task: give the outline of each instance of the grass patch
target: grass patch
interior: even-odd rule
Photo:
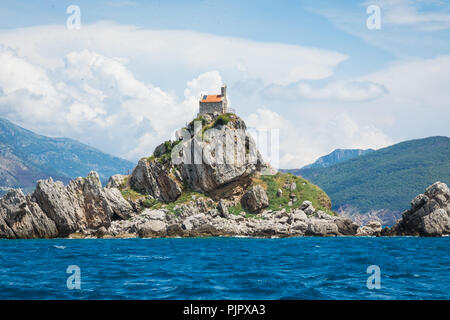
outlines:
[[[317,186],[306,180],[288,173],[281,173],[279,172],[275,175],[263,175],[254,179],[254,184],[260,184],[265,188],[269,199],[269,207],[266,209],[273,210],[280,210],[284,208],[287,210],[299,208],[304,201],[307,200],[311,201],[315,209],[324,211],[331,215],[335,214],[330,210],[331,202],[326,193]],[[292,207],[288,205],[291,193],[295,194],[297,201],[292,203]],[[296,182],[296,189],[292,191],[284,186],[290,186],[291,182]],[[282,196],[278,198],[277,193],[278,189],[282,189]]]
[[[206,196],[204,194],[187,189],[182,192],[182,193],[178,199],[172,202],[166,203],[155,200],[153,200],[152,204],[149,208],[157,210],[158,209],[167,209],[170,213],[174,214],[178,214],[179,213],[177,209],[174,207],[191,202],[193,196],[196,196],[196,199],[201,198],[205,198]]]
[[[121,190],[121,193],[124,198],[124,199],[133,201],[134,202],[139,199],[143,197],[145,197],[145,195],[139,193],[132,189],[128,187],[126,188]]]

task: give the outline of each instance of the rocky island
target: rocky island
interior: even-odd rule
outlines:
[[[214,112],[201,114],[178,132],[176,141],[167,141],[156,148],[150,157],[141,159],[130,175],[113,175],[104,188],[97,173],[92,171],[87,177],[74,179],[67,184],[49,179],[39,181],[33,193],[26,195],[19,189],[9,191],[0,201],[0,238],[45,238],[68,237],[75,238],[174,237],[230,236],[267,237],[319,236],[393,236],[398,235],[441,236],[450,234],[450,191],[444,183],[436,182],[413,200],[410,209],[404,212],[401,219],[392,227],[383,229],[379,222],[371,221],[364,226],[359,225],[350,219],[338,215],[331,210],[331,201],[321,189],[303,178],[286,173],[277,172],[264,162],[252,138],[247,132],[245,122],[233,113]],[[232,161],[220,161],[222,154],[226,157],[232,154]]]

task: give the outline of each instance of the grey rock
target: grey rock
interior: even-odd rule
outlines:
[[[306,231],[305,232],[306,235],[311,236],[334,236],[339,235],[339,232],[338,227],[335,223],[314,218],[309,220],[308,226]]]
[[[106,188],[115,188],[120,189],[126,182],[129,177],[130,176],[126,175],[117,174],[110,177],[106,186]]]
[[[243,196],[241,200],[241,203],[243,207],[251,212],[256,213],[269,206],[269,200],[267,195],[263,187],[259,185],[256,185],[249,189]]]
[[[142,194],[146,194],[150,195],[156,199],[165,202],[174,201],[182,194],[182,182],[177,177],[176,169],[169,163],[165,164],[157,160],[153,160],[141,159],[136,167],[133,171],[130,178],[130,185],[132,189]]]
[[[58,236],[58,231],[54,222],[45,215],[45,214],[36,203],[31,200],[30,196],[25,196],[21,190],[10,190],[4,197],[0,199],[0,238],[7,238],[11,239],[20,238],[52,238]]]
[[[150,237],[158,237],[165,236],[166,234],[167,226],[166,222],[159,220],[149,220],[138,226],[138,233],[139,237],[145,238]]]
[[[218,209],[222,217],[227,218],[229,217],[229,213],[228,208],[224,200],[221,199],[218,204]]]
[[[159,157],[163,155],[168,152],[168,150],[166,146],[166,143],[162,143],[156,147],[153,153],[153,154],[155,157]]]
[[[428,187],[423,195],[419,195],[412,200],[411,205],[411,209],[407,210],[402,214],[402,218],[391,228],[386,228],[382,230],[382,235],[408,235],[431,236],[437,236],[450,235],[450,192],[448,186],[444,183],[440,182],[436,182]]]
[[[313,206],[311,201],[306,201],[308,200],[304,201],[300,207],[300,209],[304,211],[307,215],[312,215],[315,211],[315,210]]]
[[[379,235],[382,229],[382,226],[380,222],[378,221],[369,221],[366,225],[359,228],[358,228],[356,236],[374,236]]]

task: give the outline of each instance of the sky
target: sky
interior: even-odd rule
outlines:
[[[112,0],[106,1],[17,1],[3,0],[0,4],[0,116],[37,133],[54,137],[69,137],[114,155],[133,161],[151,154],[157,145],[173,136],[174,131],[193,119],[198,111],[198,99],[201,93],[219,93],[221,84],[227,83],[230,105],[250,128],[278,130],[280,142],[279,168],[299,168],[338,148],[381,148],[401,141],[437,135],[450,136],[450,2],[437,0],[341,1],[267,1],[263,0],[139,1]],[[72,5],[79,7],[79,28],[74,28],[73,11],[67,9]],[[371,6],[379,7],[379,16],[367,9]],[[380,29],[369,24],[379,17]]]

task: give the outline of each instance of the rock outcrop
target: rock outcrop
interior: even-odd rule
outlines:
[[[357,236],[379,236],[382,230],[382,226],[380,222],[376,220],[372,220],[374,221],[369,221],[366,225],[359,227],[357,231]]]
[[[65,237],[72,233],[85,233],[102,228],[109,229],[112,220],[129,218],[133,212],[131,206],[122,196],[119,190],[115,188],[102,188],[97,172],[92,172],[85,178],[78,178],[72,181],[66,186],[61,182],[55,182],[51,179],[38,181],[36,188],[32,195],[25,196],[20,190],[10,191],[7,195],[0,199],[0,238],[42,238]]]
[[[142,194],[150,194],[152,197],[161,201],[167,202],[176,200],[182,194],[182,179],[177,169],[172,166],[170,162],[163,163],[155,159],[153,160],[149,160],[144,158],[139,161],[137,166],[133,171],[130,178],[130,185],[132,189]]]
[[[231,236],[272,237],[307,236],[326,236],[355,235],[358,226],[348,218],[329,215],[321,211],[313,212],[311,216],[307,216],[304,211],[299,209],[289,212],[285,210],[278,211],[264,210],[255,217],[247,218],[242,215],[229,214],[225,218],[222,213],[223,204],[216,205],[214,201],[203,199],[198,199],[180,207],[177,215],[166,210],[146,210],[128,220],[113,221],[109,230],[111,236],[119,236],[125,234],[143,237],[164,237]]]
[[[241,200],[242,207],[253,213],[256,213],[269,206],[269,200],[265,190],[262,186],[257,185],[250,188],[243,196]]]
[[[436,182],[427,188],[424,194],[420,194],[411,201],[411,208],[402,213],[402,218],[391,228],[383,229],[382,235],[404,235],[427,236],[437,236],[450,235],[450,191],[447,185],[441,182]]]
[[[52,238],[58,236],[58,232],[57,227],[54,221],[50,219],[32,199],[29,195],[25,196],[21,190],[10,190],[5,196],[0,199],[0,238],[6,238],[10,239],[21,238]]]
[[[140,193],[149,195],[158,200],[167,202],[175,200],[181,195],[184,185],[197,192],[205,193],[216,199],[236,197],[240,197],[251,182],[250,176],[263,167],[263,161],[261,156],[254,146],[254,142],[246,130],[245,122],[235,115],[230,115],[226,123],[219,115],[203,115],[201,120],[193,122],[178,132],[179,141],[173,142],[167,142],[160,145],[155,149],[152,157],[141,159],[131,175],[129,186]],[[197,127],[198,122],[202,123],[203,127]],[[177,161],[173,162],[173,156]]]

